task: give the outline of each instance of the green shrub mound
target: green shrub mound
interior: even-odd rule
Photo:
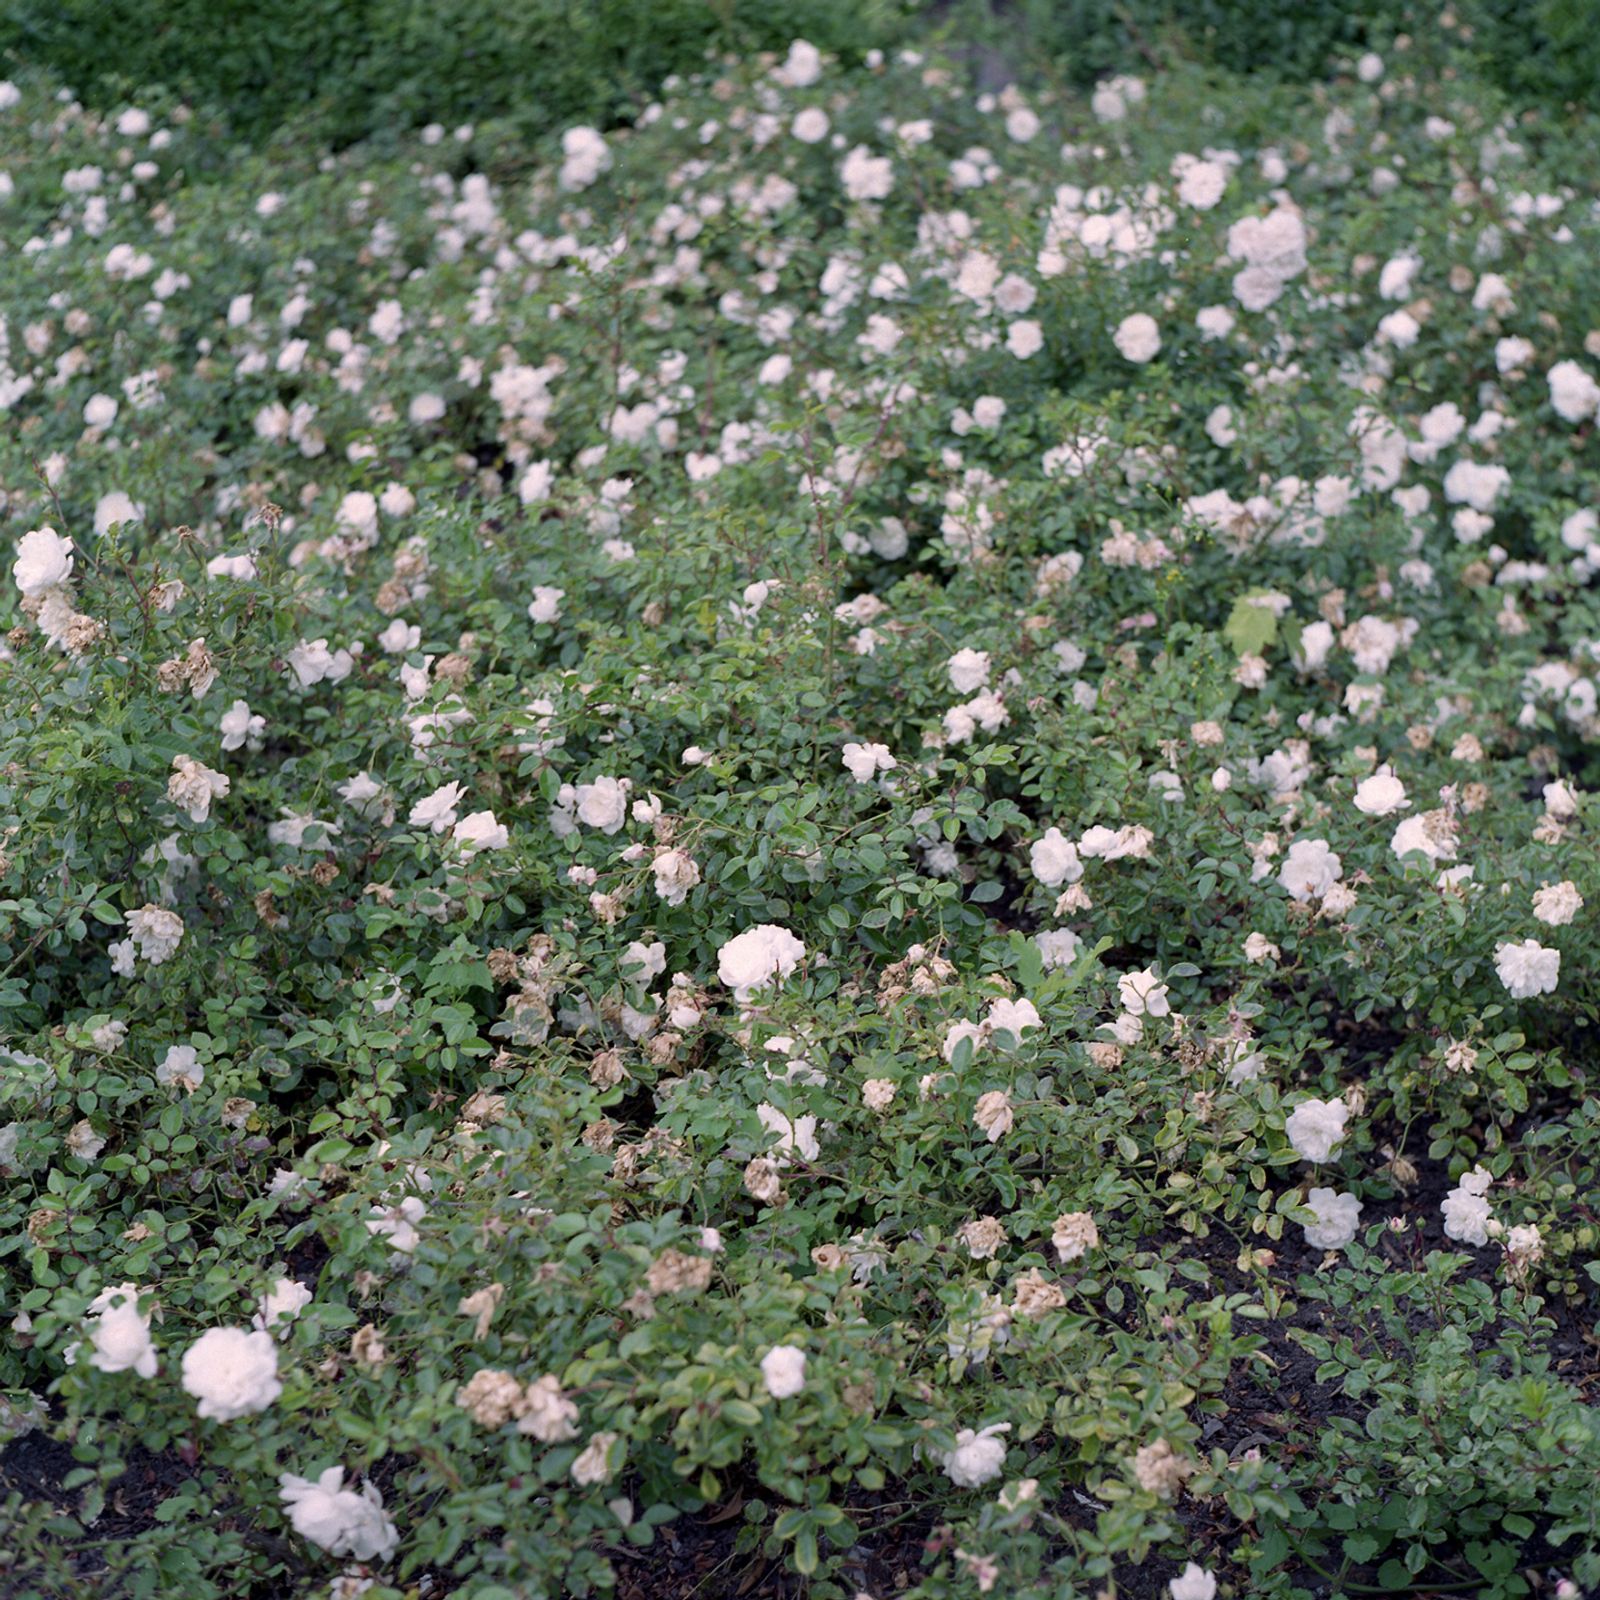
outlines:
[[[1456,29],[1334,63],[1314,89],[1177,69],[1060,92],[977,92],[931,50],[840,62],[802,43],[676,85],[618,129],[573,122],[542,142],[490,117],[336,152],[305,138],[253,155],[159,92],[89,110],[38,76],[0,87],[0,523],[0,1321],[0,1593],[20,1597],[735,1595],[1088,1596],[1578,1595],[1600,1586],[1594,1386],[1600,1127],[1596,1066],[1600,638],[1595,140],[1501,100]]]

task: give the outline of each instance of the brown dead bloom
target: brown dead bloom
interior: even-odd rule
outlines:
[[[621,1303],[621,1310],[641,1322],[653,1319],[656,1313],[654,1297],[642,1286]]]
[[[958,1233],[973,1259],[991,1259],[1007,1239],[1005,1228],[994,1216],[986,1216],[963,1223]]]
[[[709,1257],[692,1256],[669,1246],[651,1265],[647,1274],[647,1285],[653,1295],[703,1292],[709,1285],[712,1274],[712,1262]]]
[[[588,1073],[591,1083],[603,1090],[618,1086],[627,1079],[628,1073],[618,1049],[612,1048],[597,1053],[590,1062]]]
[[[973,1119],[975,1124],[985,1133],[990,1142],[996,1142],[1012,1129],[1015,1120],[1014,1113],[1008,1094],[1003,1090],[992,1090],[981,1095],[976,1102]]]
[[[495,1124],[502,1120],[506,1107],[506,1097],[481,1089],[474,1092],[463,1106],[461,1115],[464,1120],[483,1125]]]
[[[1133,1474],[1141,1488],[1169,1501],[1175,1499],[1180,1492],[1186,1479],[1196,1468],[1193,1463],[1177,1455],[1169,1441],[1160,1438],[1151,1444],[1140,1448],[1133,1458]]]
[[[1090,1250],[1098,1247],[1101,1238],[1091,1212],[1074,1212],[1060,1215],[1053,1224],[1052,1243],[1062,1263],[1069,1263],[1079,1259]]]
[[[497,1282],[489,1284],[460,1300],[458,1307],[458,1314],[471,1316],[476,1319],[473,1336],[475,1341],[481,1341],[486,1335],[505,1291],[503,1284]]]
[[[243,1130],[256,1110],[256,1102],[244,1097],[231,1097],[224,1101],[221,1113],[221,1119],[225,1126],[238,1130]]]
[[[859,1383],[847,1384],[841,1389],[841,1397],[848,1408],[857,1415],[869,1414],[874,1408],[875,1402],[874,1385],[870,1379]]]
[[[511,1374],[494,1369],[481,1369],[457,1393],[457,1404],[467,1410],[478,1425],[492,1429],[501,1427],[521,1410],[523,1403],[523,1388]]]
[[[522,1399],[519,1412],[518,1431],[547,1443],[558,1443],[578,1437],[578,1406],[563,1394],[559,1381],[553,1374],[547,1374],[528,1384]]]
[[[759,1202],[766,1205],[774,1205],[781,1195],[781,1180],[777,1167],[768,1157],[757,1157],[748,1164],[743,1175],[744,1188]]]
[[[580,1141],[589,1148],[603,1154],[609,1152],[614,1145],[619,1126],[615,1121],[607,1118],[601,1118],[585,1126],[580,1135]]]
[[[351,1357],[360,1365],[374,1369],[381,1368],[389,1359],[379,1331],[373,1324],[368,1323],[359,1328],[352,1337],[350,1348]]]
[[[1030,1269],[1015,1280],[1014,1286],[1015,1296],[1013,1310],[1015,1315],[1028,1319],[1036,1319],[1065,1306],[1066,1297],[1063,1291],[1036,1269]]]
[[[83,613],[74,613],[62,635],[63,648],[74,656],[81,656],[107,636],[107,629],[102,622]]]
[[[410,604],[411,600],[410,592],[404,584],[394,579],[388,579],[380,586],[374,598],[374,605],[379,612],[386,616],[393,616]]]
[[[645,1050],[651,1061],[657,1068],[672,1065],[683,1042],[683,1036],[675,1031],[668,1030],[655,1035],[646,1042]]]

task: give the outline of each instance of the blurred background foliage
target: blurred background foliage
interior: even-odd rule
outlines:
[[[1083,84],[1112,72],[1146,70],[1175,59],[1303,81],[1325,75],[1337,59],[1368,48],[1386,49],[1399,32],[1421,40],[1437,30],[1446,5],[1468,26],[1477,70],[1519,101],[1538,100],[1555,112],[1600,98],[1600,29],[1594,0],[1098,0],[639,0],[0,0],[0,62],[47,66],[92,103],[113,105],[158,86],[186,100],[227,136],[262,143],[284,130],[340,145],[427,123],[505,119],[532,136],[584,121],[606,126],[675,73],[695,71],[711,55],[781,49],[796,37],[849,60],[873,49],[936,42],[977,53],[1025,83],[1032,74]]]

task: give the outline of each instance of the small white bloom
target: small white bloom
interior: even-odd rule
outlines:
[[[555,622],[561,614],[561,602],[566,597],[563,589],[538,584],[534,589],[532,600],[527,609],[527,614],[534,623],[543,624]]]
[[[1150,967],[1123,975],[1118,981],[1119,999],[1126,1011],[1136,1017],[1149,1016],[1155,1018],[1167,1017],[1171,1012],[1167,989]]]
[[[792,932],[778,925],[762,924],[748,929],[724,943],[718,951],[718,973],[720,981],[732,989],[735,1000],[742,1004],[748,1001],[755,990],[783,981],[806,954],[805,946]]]
[[[1286,1120],[1285,1131],[1295,1151],[1305,1160],[1315,1163],[1325,1162],[1336,1146],[1342,1142],[1349,1113],[1346,1103],[1341,1099],[1320,1100],[1309,1098],[1299,1104]]]
[[[1215,1600],[1217,1585],[1216,1579],[1210,1572],[1189,1560],[1180,1576],[1171,1580],[1168,1585],[1170,1600]]]
[[[947,666],[950,682],[957,693],[968,695],[988,685],[991,669],[991,659],[987,652],[964,648],[949,659]]]
[[[978,1487],[1002,1475],[1006,1453],[1005,1443],[995,1435],[1010,1431],[1011,1423],[990,1424],[981,1430],[961,1429],[956,1436],[954,1448],[943,1456],[943,1467],[954,1484],[965,1488]]]
[[[1405,808],[1409,803],[1404,786],[1388,767],[1384,767],[1358,784],[1354,794],[1354,804],[1359,811],[1370,816],[1383,817]]]
[[[1076,882],[1084,875],[1078,846],[1065,838],[1057,827],[1053,826],[1030,847],[1030,865],[1033,875],[1038,882],[1047,887]]]
[[[497,821],[492,811],[485,810],[470,814],[456,823],[452,835],[453,840],[470,852],[506,848],[509,843],[509,832],[505,825]]]
[[[1304,1227],[1306,1242],[1314,1247],[1329,1250],[1342,1248],[1356,1238],[1362,1204],[1353,1194],[1341,1193],[1326,1187],[1314,1187],[1308,1193],[1306,1205],[1317,1217],[1316,1223]]]
[[[1446,1236],[1453,1240],[1481,1247],[1488,1243],[1491,1209],[1486,1196],[1493,1176],[1480,1165],[1460,1178],[1455,1188],[1446,1195],[1440,1206]]]
[[[283,1391],[278,1377],[276,1344],[267,1333],[233,1328],[210,1329],[185,1351],[182,1361],[182,1387],[199,1401],[198,1414],[221,1423],[266,1410]]]
[[[436,834],[442,834],[451,828],[457,820],[455,809],[465,792],[459,783],[452,782],[439,787],[414,805],[408,817],[408,826],[428,829]]]
[[[1535,939],[1528,938],[1518,943],[1502,942],[1495,947],[1495,963],[1498,976],[1513,999],[1526,999],[1554,991],[1558,985],[1561,960],[1561,951],[1541,946]]]
[[[259,1308],[252,1320],[252,1326],[259,1331],[277,1332],[280,1339],[287,1337],[292,1323],[313,1299],[312,1292],[303,1284],[290,1278],[281,1278],[259,1299]]]
[[[574,1482],[580,1486],[587,1487],[610,1482],[619,1464],[612,1458],[620,1436],[615,1432],[601,1432],[593,1435],[584,1451],[575,1459],[570,1470]]]
[[[89,1363],[102,1372],[113,1373],[131,1370],[145,1379],[154,1377],[157,1370],[157,1353],[149,1333],[149,1316],[138,1311],[139,1288],[130,1282],[101,1291],[89,1307],[90,1322],[87,1332],[92,1351]]]
[[[1574,884],[1570,880],[1542,886],[1533,895],[1533,913],[1536,919],[1550,926],[1564,926],[1570,924],[1586,903]]]
[[[863,744],[851,742],[844,745],[842,751],[843,763],[857,784],[871,783],[878,773],[892,770],[899,764],[884,744]]]
[[[49,527],[27,531],[18,543],[13,575],[17,588],[24,597],[38,597],[69,582],[73,568],[72,541],[57,534]]]
[[[800,1393],[805,1389],[807,1356],[803,1351],[792,1345],[780,1345],[769,1350],[760,1363],[764,1384],[769,1394],[776,1399],[784,1399]]]
[[[251,741],[259,740],[265,731],[265,718],[253,713],[245,700],[235,700],[227,711],[223,713],[219,725],[222,736],[221,747],[224,751],[237,750]]]
[[[365,1562],[386,1560],[398,1546],[399,1534],[383,1506],[381,1493],[368,1481],[360,1492],[344,1488],[344,1469],[334,1465],[313,1481],[290,1474],[279,1475],[280,1493],[295,1532],[333,1555]]]
[[[1342,877],[1342,863],[1325,839],[1297,839],[1290,847],[1277,879],[1295,901],[1319,899]]]
[[[173,757],[174,771],[168,782],[167,795],[172,803],[186,812],[190,820],[198,824],[208,821],[212,799],[226,797],[232,784],[229,778],[187,755]]]
[[[1153,318],[1145,313],[1135,313],[1122,320],[1116,330],[1113,341],[1120,354],[1132,364],[1147,364],[1159,353],[1162,343],[1159,327]]]

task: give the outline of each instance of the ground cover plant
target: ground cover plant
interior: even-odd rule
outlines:
[[[9,1596],[771,1596],[1583,1594],[1600,1587],[1595,805],[1600,775],[1600,359],[1594,123],[1523,111],[1472,75],[1470,42],[1448,23],[1297,88],[1185,69],[1068,92],[978,92],[936,54],[905,50],[845,68],[806,43],[674,81],[621,128],[430,125],[386,148],[217,150],[212,126],[161,95],[94,110],[42,75],[0,85],[0,507],[9,555],[0,662],[0,1417],[0,1590]]]

